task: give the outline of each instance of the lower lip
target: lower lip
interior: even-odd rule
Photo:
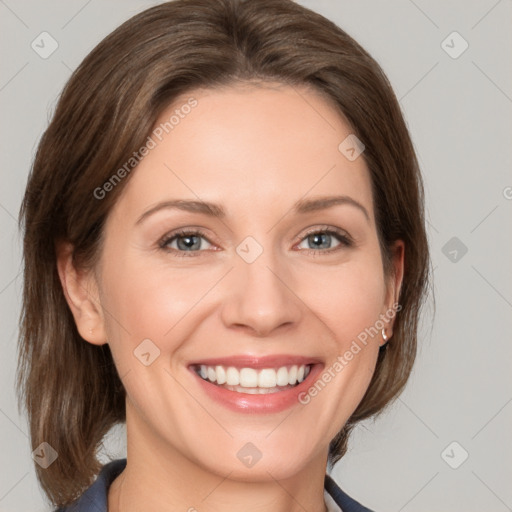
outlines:
[[[311,367],[310,372],[304,381],[295,387],[272,393],[264,394],[249,394],[232,391],[219,386],[201,378],[191,367],[190,370],[198,381],[200,386],[209,397],[231,410],[238,412],[253,413],[277,413],[296,405],[302,405],[298,397],[301,393],[306,392],[321,371],[323,366],[322,364],[316,364]]]

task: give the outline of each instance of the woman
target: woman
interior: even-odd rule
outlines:
[[[331,21],[288,0],[178,0],[153,7],[127,21],[94,48],[71,77],[39,146],[22,205],[25,274],[18,387],[29,416],[38,478],[52,505],[63,511],[197,510],[352,511],[369,510],[347,495],[326,472],[345,454],[351,429],[360,421],[378,413],[404,388],[414,362],[419,313],[428,280],[429,255],[424,225],[422,183],[413,147],[396,99],[379,65],[352,39]],[[126,421],[128,455],[102,467],[95,455],[111,426]]]

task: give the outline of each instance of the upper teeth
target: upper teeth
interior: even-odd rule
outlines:
[[[220,385],[225,384],[233,386],[271,388],[278,386],[283,386],[294,385],[301,382],[306,378],[310,371],[311,365],[294,365],[290,367],[284,366],[276,369],[272,368],[265,368],[258,370],[251,368],[244,368],[238,369],[234,367],[227,367],[220,365],[214,366],[200,365],[198,372],[201,377],[215,383]]]

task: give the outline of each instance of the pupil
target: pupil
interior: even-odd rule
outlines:
[[[192,242],[190,241],[195,238],[198,239],[200,238],[195,235],[185,235],[178,239],[178,247],[181,249],[190,249],[194,248],[199,249],[200,245],[200,241]],[[182,244],[181,246],[179,245]]]
[[[325,234],[316,234],[310,235],[310,239],[314,244],[320,241],[320,246],[329,248],[328,247],[328,242],[327,244],[326,240],[329,235]],[[322,243],[322,238],[324,241],[323,245]],[[319,247],[318,245],[315,247]]]

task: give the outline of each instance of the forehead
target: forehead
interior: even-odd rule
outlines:
[[[339,194],[349,195],[364,204],[373,217],[370,178],[363,157],[350,161],[338,147],[353,132],[332,103],[311,89],[274,83],[238,84],[212,89],[196,89],[177,98],[161,114],[150,137],[154,143],[135,169],[116,208],[123,210],[123,216],[139,215],[141,209],[165,199],[200,199],[222,204],[229,215],[254,214],[255,210],[270,212],[276,210],[276,206],[287,207],[304,197]]]

